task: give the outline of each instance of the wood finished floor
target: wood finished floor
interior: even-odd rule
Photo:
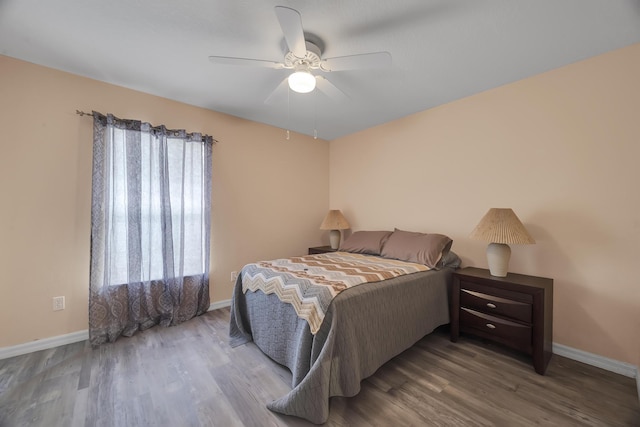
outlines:
[[[221,309],[206,314],[176,327],[151,329],[92,351],[85,341],[0,361],[0,426],[226,426],[305,426],[311,424],[301,419],[274,414],[264,404],[290,391],[290,372],[265,357],[253,343],[230,349],[227,336],[229,309]],[[545,376],[536,375],[528,359],[483,342],[463,337],[456,344],[449,342],[446,330],[438,330],[386,364],[363,383],[361,392],[353,398],[332,397],[329,426],[524,426],[537,425],[570,426],[640,426],[640,409],[634,380],[555,355]]]

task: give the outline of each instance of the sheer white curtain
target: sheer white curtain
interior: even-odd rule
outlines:
[[[156,127],[139,121],[118,119],[113,116],[94,112],[91,255],[89,322],[90,341],[94,345],[114,340],[121,335],[129,335],[157,324],[165,326],[178,324],[206,311],[209,305],[209,249],[212,137],[180,130],[167,130],[164,126]]]

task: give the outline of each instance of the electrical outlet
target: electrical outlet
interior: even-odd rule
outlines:
[[[53,311],[57,311],[66,309],[65,308],[65,297],[63,296],[53,297]]]
[[[238,276],[238,272],[236,271],[232,271],[231,273],[231,277],[230,281],[233,282],[235,282],[236,281]]]

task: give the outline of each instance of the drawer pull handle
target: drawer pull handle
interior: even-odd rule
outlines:
[[[496,326],[490,323],[487,323],[486,326],[490,329],[495,329],[496,327]]]
[[[487,303],[487,305],[486,303],[487,307],[492,308],[490,309],[495,309],[496,307],[496,305],[492,303]]]

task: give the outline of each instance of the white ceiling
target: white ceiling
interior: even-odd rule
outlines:
[[[0,0],[0,54],[229,114],[311,135],[317,127],[319,137],[329,140],[596,55],[640,42],[640,0],[406,0],[397,2],[377,0],[183,0]],[[279,102],[264,104],[265,100],[290,71],[211,64],[207,56],[216,55],[283,61],[285,50],[283,35],[273,7],[278,4],[299,10],[305,32],[323,41],[325,58],[381,51],[391,52],[394,64],[388,69],[333,72],[325,75],[351,98],[339,103],[314,90],[310,95],[291,93],[288,106],[286,92]]]

